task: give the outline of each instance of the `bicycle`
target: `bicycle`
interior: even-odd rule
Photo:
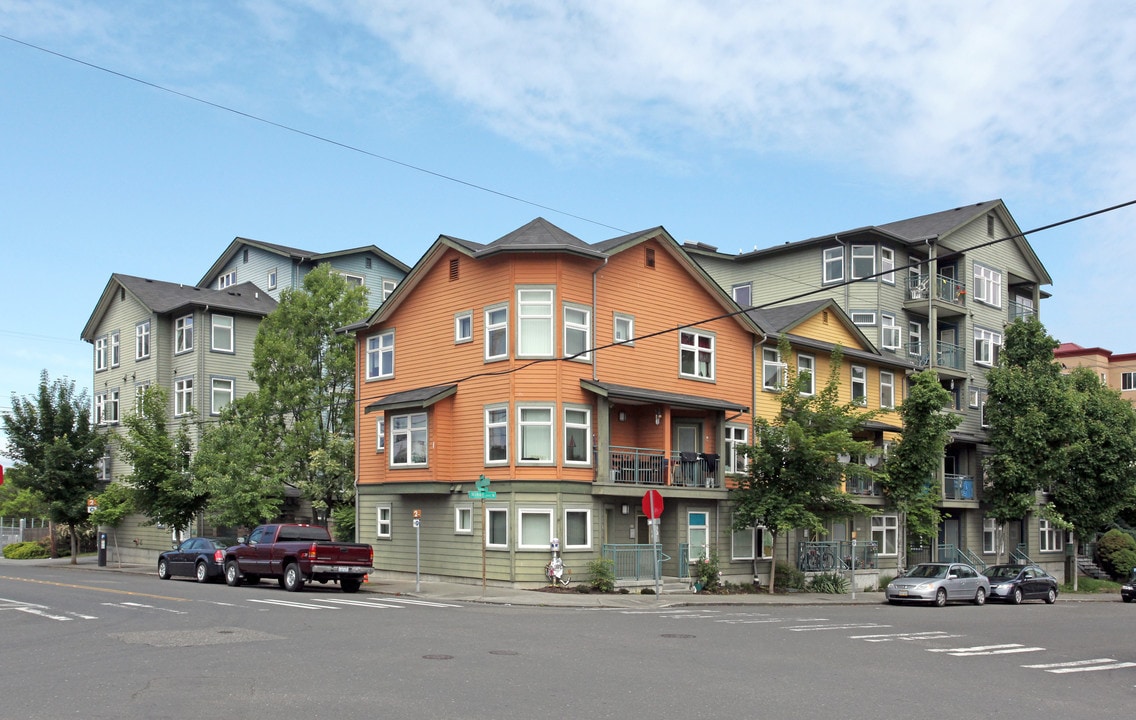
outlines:
[[[803,571],[809,572],[828,571],[834,570],[836,565],[836,560],[834,555],[828,550],[819,550],[815,548],[809,548],[800,555],[798,562],[798,567]]]

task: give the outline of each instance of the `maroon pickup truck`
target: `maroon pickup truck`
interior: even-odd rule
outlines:
[[[306,582],[338,582],[343,592],[355,593],[373,568],[373,547],[365,544],[333,542],[325,527],[300,524],[270,524],[258,526],[240,543],[225,550],[225,578],[228,585],[235,587],[245,582],[255,584],[263,578],[274,577],[284,589],[295,592],[301,590]]]

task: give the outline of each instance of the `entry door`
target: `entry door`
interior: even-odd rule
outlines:
[[[675,425],[676,439],[676,444],[678,452],[691,452],[698,453],[702,452],[702,441],[701,424],[697,423],[680,423]]]
[[[961,547],[960,541],[961,539],[961,532],[959,519],[955,518],[943,518],[940,534],[940,544],[952,545],[957,548]]]

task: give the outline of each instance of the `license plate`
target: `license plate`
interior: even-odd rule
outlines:
[[[900,591],[899,592],[899,596],[904,597],[908,596],[908,591],[906,590],[902,590]]]

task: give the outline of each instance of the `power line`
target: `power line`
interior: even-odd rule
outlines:
[[[531,200],[394,158],[353,145],[212,101],[84,60],[1,33],[0,38],[102,72],[226,112],[308,138],[440,179],[493,195],[625,234],[630,231]]]

